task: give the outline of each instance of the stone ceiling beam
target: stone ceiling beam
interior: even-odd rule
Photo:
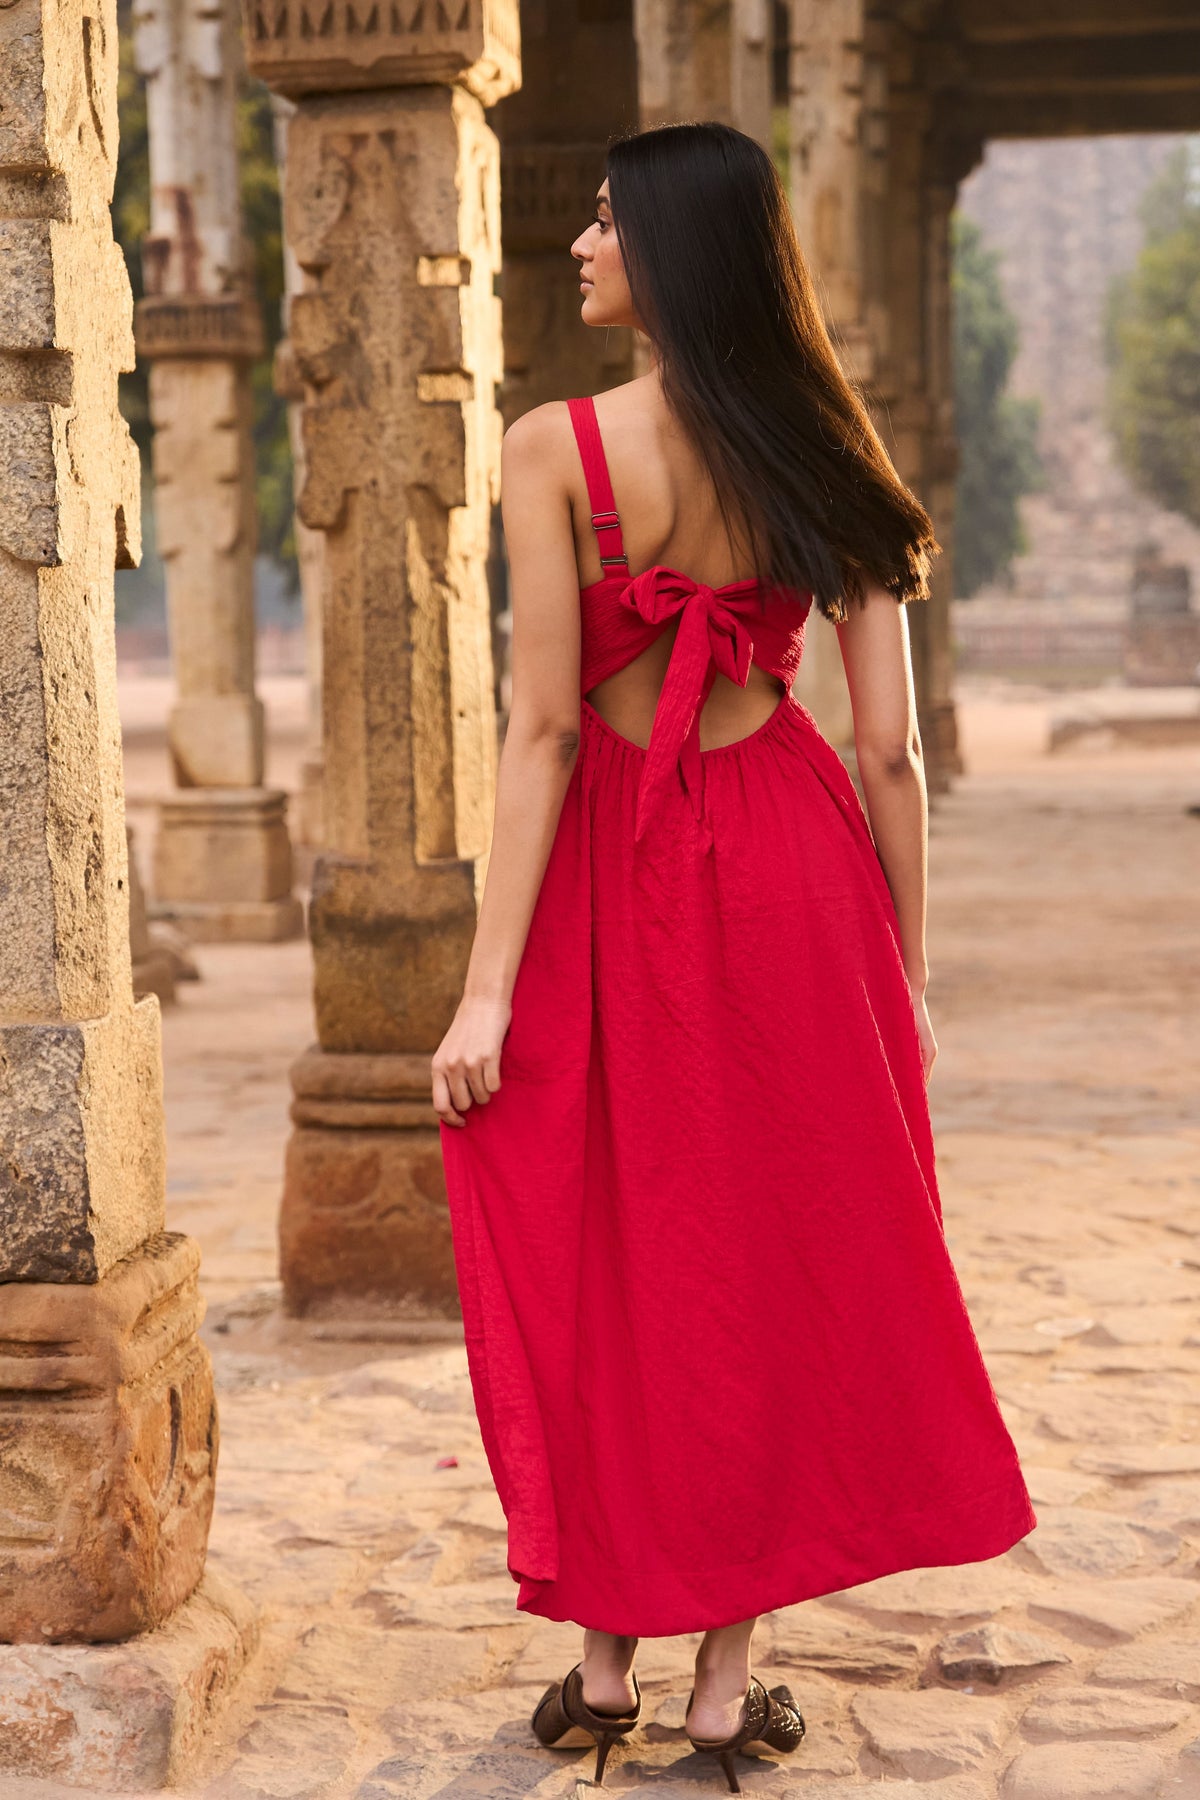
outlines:
[[[1105,90],[1117,96],[1134,88],[1165,94],[1200,85],[1200,25],[1193,21],[1192,29],[1117,35],[1040,37],[1035,43],[1020,41],[979,43],[968,41],[955,48],[960,77],[975,95],[1057,93]]]
[[[943,99],[939,135],[948,140],[959,130],[985,141],[994,138],[1027,138],[1185,132],[1200,131],[1200,85],[1170,95],[1149,92],[1016,95],[1003,98],[966,93]]]
[[[1002,5],[995,0],[961,0],[954,11],[954,25],[965,37],[981,42],[1024,41],[1034,45],[1042,38],[1067,37],[1089,39],[1108,34],[1126,37],[1180,28],[1193,30],[1197,21],[1194,0],[1141,0],[1135,5],[1129,0],[1060,0],[1005,0]]]

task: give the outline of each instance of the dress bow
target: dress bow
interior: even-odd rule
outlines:
[[[699,716],[718,672],[745,688],[755,647],[745,622],[718,591],[670,568],[655,566],[632,579],[619,598],[650,624],[662,624],[677,614],[682,614],[655,714],[638,794],[635,841],[642,838],[657,799],[669,788],[673,770],[678,767],[698,821],[704,821],[703,767],[699,743]]]

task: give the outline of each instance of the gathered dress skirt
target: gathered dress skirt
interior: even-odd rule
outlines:
[[[583,701],[579,748],[516,983],[498,1093],[441,1134],[471,1377],[484,1445],[508,1523],[508,1562],[519,1610],[616,1633],[667,1635],[721,1626],[903,1569],[984,1560],[1005,1551],[1037,1522],[945,1241],[919,1041],[890,893],[850,777],[805,708],[788,694],[763,726],[736,743],[702,752],[705,831],[681,787],[640,842],[633,835],[644,753]]]

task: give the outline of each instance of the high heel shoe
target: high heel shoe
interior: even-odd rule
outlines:
[[[733,1753],[749,1743],[760,1740],[777,1751],[790,1752],[796,1749],[805,1735],[806,1727],[803,1715],[786,1685],[779,1685],[768,1692],[760,1680],[752,1676],[744,1708],[743,1722],[735,1732],[723,1740],[700,1739],[686,1732],[694,1749],[710,1751],[717,1756],[725,1773],[731,1793],[738,1794],[742,1792],[733,1762]],[[685,1715],[690,1710],[694,1695],[694,1687],[689,1694]]]
[[[602,1785],[606,1760],[613,1743],[636,1727],[640,1714],[642,1697],[636,1674],[632,1676],[637,1701],[632,1710],[621,1714],[596,1712],[583,1701],[581,1664],[577,1664],[562,1680],[551,1684],[540,1699],[533,1713],[531,1723],[535,1735],[542,1744],[549,1746],[557,1742],[571,1726],[579,1726],[596,1734],[597,1752],[593,1779],[596,1785]]]

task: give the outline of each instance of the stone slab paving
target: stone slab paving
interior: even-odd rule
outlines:
[[[742,1758],[744,1791],[788,1800],[1120,1800],[1200,1800],[1200,1160],[1197,915],[1200,868],[1200,759],[1182,749],[1040,753],[1051,697],[975,687],[962,716],[972,773],[936,811],[932,834],[932,1010],[942,1049],[932,1090],[948,1235],[978,1333],[1040,1512],[1037,1531],[994,1563],[903,1573],[765,1617],[755,1640],[758,1672],[791,1685],[810,1723],[797,1755]],[[263,1651],[189,1791],[200,1800],[573,1800],[590,1791],[591,1741],[545,1752],[530,1737],[527,1718],[544,1686],[578,1659],[579,1632],[515,1613],[501,1517],[478,1439],[461,1343],[319,1332],[280,1319],[273,1271],[273,1220],[286,1122],[286,1060],[309,1036],[303,950],[204,947],[205,982],[187,991],[166,1027],[173,1221],[205,1246],[224,1435],[210,1565],[263,1607]],[[644,1641],[638,1653],[646,1724],[610,1761],[606,1786],[617,1794],[720,1796],[725,1783],[714,1761],[691,1752],[681,1727],[695,1638]],[[0,1782],[2,1800],[47,1800],[47,1784]]]

